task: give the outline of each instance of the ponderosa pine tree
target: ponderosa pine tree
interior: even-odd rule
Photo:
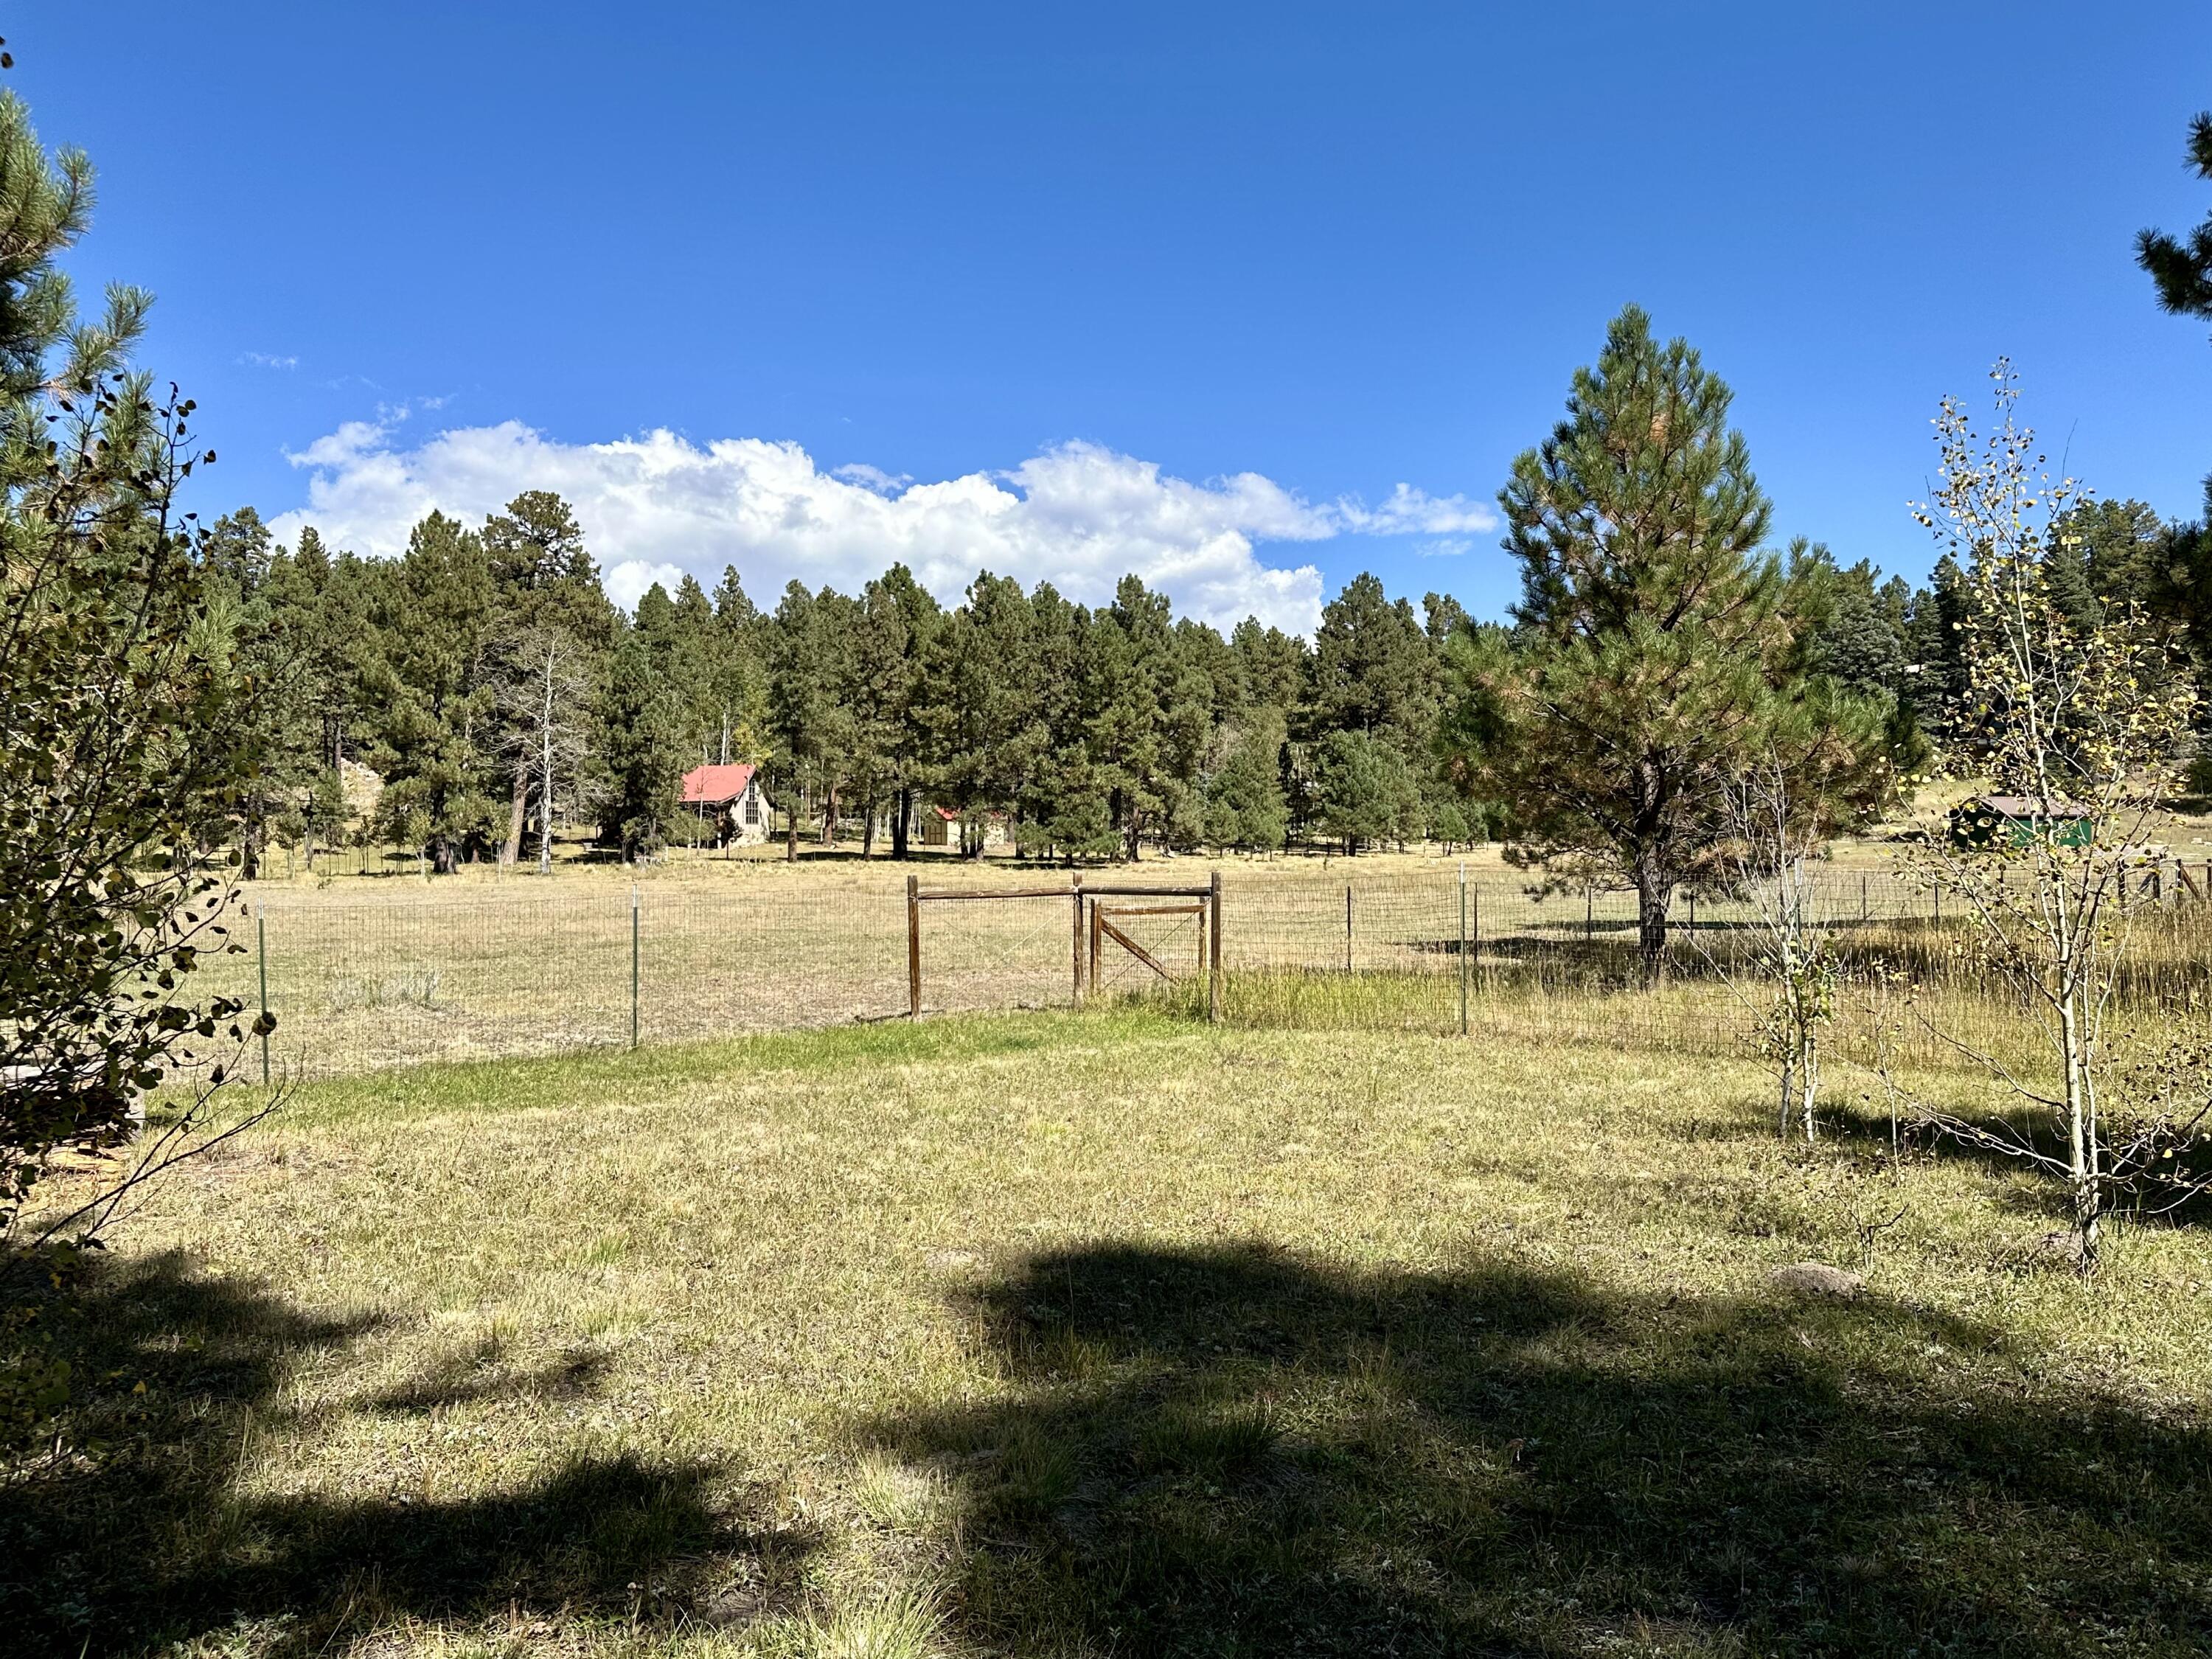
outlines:
[[[613,649],[596,723],[598,760],[605,781],[599,811],[601,840],[616,844],[626,862],[658,853],[673,826],[679,809],[680,780],[685,759],[672,694],[654,665],[650,644],[633,629]]]
[[[552,790],[556,779],[574,769],[592,678],[617,635],[617,618],[569,503],[554,492],[533,489],[517,495],[501,514],[488,516],[480,535],[492,581],[494,611],[489,649],[499,720],[490,746],[507,775],[508,815],[499,856],[502,866],[518,861],[533,786],[538,793],[541,870],[549,865]]]
[[[1287,807],[1281,779],[1280,756],[1287,735],[1284,716],[1279,708],[1263,706],[1245,710],[1218,732],[1218,761],[1206,777],[1205,839],[1216,846],[1273,852],[1284,846],[1288,827]]]
[[[939,805],[958,815],[963,853],[981,856],[985,812],[1018,809],[1023,791],[1042,767],[1049,744],[1036,698],[1036,608],[1018,581],[982,571],[969,586],[965,603],[934,634],[924,663],[915,719],[927,737],[928,787]]]
[[[367,669],[366,698],[380,714],[372,761],[387,781],[378,807],[388,834],[422,847],[439,874],[454,871],[463,854],[489,847],[495,811],[484,787],[491,775],[496,689],[489,669],[495,619],[493,581],[481,538],[436,511],[415,526],[404,558],[374,573],[371,617],[377,648]]]
[[[1316,740],[1337,731],[1358,731],[1392,744],[1405,756],[1426,750],[1434,727],[1439,688],[1436,653],[1413,608],[1406,599],[1389,600],[1378,578],[1362,572],[1324,607],[1314,647],[1310,699],[1304,713],[1307,736]]]
[[[2152,278],[2160,307],[2173,314],[2212,319],[2212,214],[2184,240],[2150,228],[2139,232],[2136,240],[2137,264]],[[2185,165],[2200,179],[2212,182],[2212,112],[2197,114],[2190,124]]]
[[[1370,844],[1403,840],[1419,830],[1419,793],[1412,771],[1403,754],[1391,742],[1356,727],[1331,731],[1316,746],[1313,764],[1316,818],[1320,826],[1349,856]]]
[[[722,763],[759,758],[768,748],[765,620],[745,592],[735,566],[727,566],[712,597],[716,629],[710,689],[719,733],[716,758]]]
[[[301,681],[303,641],[288,627],[279,601],[290,583],[289,560],[276,545],[257,512],[251,506],[218,519],[201,544],[200,561],[205,573],[194,623],[195,650],[208,660],[225,664],[231,700],[237,709],[238,735],[260,759],[233,803],[234,823],[226,826],[239,847],[242,878],[257,879],[265,850],[273,839],[298,832],[298,800],[312,786],[315,767]]]
[[[1288,716],[1305,701],[1310,672],[1310,653],[1304,640],[1274,627],[1263,627],[1255,617],[1249,617],[1233,629],[1228,644],[1240,675],[1242,700],[1246,707],[1271,707]]]
[[[838,793],[850,769],[855,746],[855,719],[850,699],[851,613],[856,603],[827,587],[813,593],[795,579],[787,585],[770,626],[768,670],[769,726],[772,742],[771,770],[785,794],[787,858],[796,860],[799,817],[805,802],[815,802],[822,811],[821,836],[825,843],[833,837]]]
[[[902,563],[894,563],[884,575],[868,583],[861,597],[861,629],[855,652],[855,686],[872,783],[865,853],[872,845],[878,799],[888,807],[892,857],[908,857],[910,826],[927,769],[927,734],[917,712],[933,640],[943,623],[943,609]]]
[[[1032,717],[1039,731],[1035,750],[1043,757],[1024,781],[1016,802],[1018,838],[1025,848],[1041,855],[1059,855],[1073,866],[1078,860],[1110,854],[1121,845],[1112,821],[1108,777],[1093,759],[1090,740],[1091,720],[1109,702],[1108,689],[1095,673],[1094,634],[1099,624],[1089,608],[1073,604],[1045,582],[1034,590],[1030,606],[1030,652],[1035,691]]]
[[[1722,790],[1752,763],[1773,763],[1784,738],[1823,757],[1797,794],[1836,821],[1880,797],[1885,775],[1878,711],[1792,671],[1796,634],[1784,610],[1779,562],[1759,552],[1771,518],[1741,435],[1727,426],[1730,392],[1682,339],[1659,345],[1643,312],[1630,307],[1613,322],[1596,367],[1576,374],[1566,416],[1542,445],[1521,455],[1500,497],[1523,579],[1514,640],[1463,634],[1451,648],[1459,691],[1449,740],[1464,784],[1508,805],[1515,829],[1508,852],[1523,863],[1626,882],[1638,895],[1639,945],[1648,980],[1662,971],[1670,906],[1678,888],[1711,866],[1729,836]]]
[[[205,1109],[247,1031],[237,997],[193,995],[191,975],[205,957],[237,947],[226,933],[227,856],[208,826],[229,824],[258,763],[232,660],[196,624],[211,576],[202,538],[173,514],[174,493],[196,465],[215,459],[192,439],[189,400],[155,401],[147,376],[129,364],[152,301],[141,289],[112,288],[100,314],[80,318],[59,258],[88,228],[93,173],[82,152],[45,150],[20,100],[0,94],[0,1243],[27,1243],[15,1224],[58,1147],[100,1152],[131,1139],[137,1105],[157,1087],[171,1091],[171,1110],[129,1161],[100,1168],[90,1202],[44,1224],[31,1237],[88,1239],[135,1184],[184,1151],[222,1138],[204,1133]],[[22,1434],[44,1433],[52,1398],[68,1394],[68,1367],[46,1367],[33,1344],[0,1356],[1,1452]]]
[[[1119,581],[1114,603],[1092,613],[1086,672],[1095,690],[1089,735],[1092,759],[1107,789],[1109,817],[1119,833],[1125,857],[1135,861],[1146,836],[1159,835],[1190,810],[1187,797],[1194,787],[1200,754],[1191,745],[1190,691],[1176,659],[1168,601],[1132,574]]]

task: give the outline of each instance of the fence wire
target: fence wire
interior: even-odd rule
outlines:
[[[899,1018],[908,1009],[908,921],[902,866],[699,862],[624,878],[607,873],[265,880],[243,893],[246,954],[220,960],[209,986],[257,1001],[265,972],[273,1066],[306,1079],[441,1060],[532,1055]],[[1664,992],[1642,988],[1634,894],[1581,888],[1547,891],[1512,870],[1375,870],[1285,862],[1224,869],[1221,919],[1225,1015],[1237,1023],[1368,1026],[1440,1032],[1530,1030],[1556,1039],[1729,1054],[1749,1045],[1757,989],[1744,983],[1758,918],[1749,903],[1682,896],[1673,908]],[[1899,977],[1953,1003],[1947,1024],[1999,1047],[2024,1035],[2023,1011],[1996,998],[1965,951],[1960,899],[1893,872],[1826,870],[1814,877],[1814,908],[1842,974],[1833,1047],[1865,1059],[1899,1016]],[[923,904],[920,952],[924,1013],[1069,1005],[1090,945],[1072,896]],[[2212,909],[2178,890],[2142,921],[2131,998],[2146,1010],[2200,1010],[2212,1004]],[[1201,919],[1113,899],[1115,924],[1201,1000]],[[1092,998],[1177,995],[1139,957],[1109,939],[1087,989]],[[1065,874],[963,865],[932,860],[932,885],[1052,886]],[[1088,874],[1091,882],[1203,886],[1209,872],[1193,860]],[[1905,1020],[1905,1058],[1936,1062],[1948,1051]]]

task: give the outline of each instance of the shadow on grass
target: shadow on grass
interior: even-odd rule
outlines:
[[[772,1608],[809,1547],[795,1534],[751,1529],[717,1501],[720,1473],[710,1466],[657,1467],[629,1456],[574,1458],[525,1485],[467,1498],[425,1497],[402,1486],[277,1495],[239,1492],[236,1476],[257,1432],[292,1422],[285,1383],[298,1368],[375,1334],[375,1318],[312,1318],[247,1285],[198,1277],[174,1256],[94,1272],[77,1295],[50,1297],[39,1311],[75,1374],[82,1406],[69,1426],[75,1455],[0,1486],[0,1652],[125,1654],[161,1652],[169,1643],[250,1629],[255,1655],[303,1655],[337,1650],[344,1638],[407,1617],[603,1617],[647,1628],[752,1618]],[[411,1413],[501,1394],[554,1396],[590,1389],[597,1374],[587,1362],[511,1375],[482,1353],[455,1371],[363,1403],[371,1411]]]
[[[2066,1137],[2052,1108],[2037,1103],[2016,1102],[2007,1109],[1955,1109],[1951,1115],[1960,1133],[1905,1119],[1894,1123],[1887,1114],[1841,1103],[1826,1108],[1822,1129],[1832,1139],[1886,1157],[1896,1148],[1905,1158],[1964,1164],[2014,1178],[1993,1192],[1992,1201],[2011,1213],[2037,1218],[2058,1230],[2071,1226],[2071,1196],[2062,1174],[2069,1158]],[[2198,1147],[2183,1147],[2180,1158],[2162,1163],[2151,1176],[2116,1183],[2107,1213],[2142,1224],[2192,1230],[2212,1224],[2212,1157]]]
[[[1192,1654],[1742,1653],[2079,1653],[2087,1643],[2178,1656],[2212,1645],[2212,1435],[2051,1382],[1990,1329],[1882,1303],[1711,1299],[1604,1292],[1570,1275],[1500,1261],[1444,1273],[1358,1273],[1255,1249],[1188,1252],[1124,1246],[1045,1255],[976,1294],[975,1310],[1011,1386],[1002,1402],[921,1411],[866,1425],[877,1447],[953,1472],[962,1513],[957,1603],[962,1637],[991,1650]]]

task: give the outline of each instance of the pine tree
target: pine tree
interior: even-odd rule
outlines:
[[[1304,729],[1310,738],[1347,729],[1362,732],[1395,744],[1405,757],[1425,752],[1433,732],[1439,689],[1436,652],[1407,600],[1389,600],[1378,578],[1363,572],[1325,606],[1315,644],[1310,698],[1304,711]]]
[[[1803,768],[1822,808],[1840,811],[1865,802],[1881,770],[1878,714],[1847,700],[1819,694],[1792,670],[1796,635],[1783,611],[1779,562],[1758,551],[1771,519],[1741,436],[1726,425],[1730,393],[1685,342],[1655,343],[1644,313],[1632,307],[1613,321],[1596,367],[1576,374],[1567,415],[1542,445],[1521,455],[1500,497],[1523,579],[1516,643],[1464,634],[1450,648],[1462,690],[1452,731],[1468,781],[1505,802],[1514,820],[1513,854],[1525,861],[1616,876],[1638,892],[1639,945],[1648,980],[1662,968],[1669,908],[1677,889],[1714,860],[1727,835],[1720,794],[1729,778],[1790,737],[1793,747],[1816,740],[1823,762]]]
[[[569,503],[552,491],[533,490],[517,495],[501,514],[488,516],[480,535],[493,585],[494,617],[489,649],[500,717],[491,744],[507,773],[508,817],[499,861],[510,866],[519,860],[532,785],[538,789],[541,871],[549,866],[552,787],[578,757],[588,682],[616,635],[617,617]]]
[[[1286,716],[1306,702],[1311,670],[1310,653],[1304,641],[1273,627],[1262,627],[1255,617],[1248,617],[1233,630],[1229,644],[1240,672],[1242,702],[1247,708],[1265,707],[1282,711]]]
[[[1371,843],[1403,840],[1418,829],[1419,797],[1410,767],[1395,745],[1362,729],[1345,728],[1331,732],[1317,746],[1315,765],[1317,819],[1323,830],[1339,842],[1347,856]]]
[[[1281,711],[1263,706],[1246,713],[1237,725],[1223,727],[1218,733],[1219,760],[1206,779],[1205,839],[1216,846],[1273,852],[1284,845],[1287,830],[1287,809],[1281,781],[1280,757],[1287,732]]]
[[[722,763],[761,757],[768,745],[764,621],[746,593],[734,566],[727,566],[713,597],[715,631],[710,690],[720,731],[716,757]]]
[[[229,693],[238,712],[239,734],[260,759],[234,799],[235,830],[243,878],[256,879],[271,841],[295,836],[301,828],[301,807],[313,782],[316,766],[305,678],[313,636],[296,626],[300,585],[289,555],[276,546],[257,512],[249,506],[218,519],[201,547],[205,579],[194,627],[200,651],[226,664]]]
[[[795,580],[789,583],[773,617],[768,665],[769,722],[773,744],[772,769],[785,793],[787,858],[796,860],[799,817],[805,802],[816,802],[822,811],[821,836],[825,844],[833,840],[839,792],[854,750],[854,712],[849,702],[851,633],[842,622],[852,602],[826,587],[814,594]]]
[[[662,848],[679,813],[679,786],[684,759],[672,697],[653,661],[652,648],[641,634],[633,629],[615,647],[598,720],[599,761],[607,781],[599,812],[601,840],[615,843],[626,861],[651,856]]]
[[[172,512],[176,491],[196,466],[214,459],[191,433],[189,399],[155,400],[149,376],[129,365],[151,301],[142,290],[116,286],[98,315],[79,318],[60,258],[88,228],[93,172],[81,152],[46,153],[21,100],[0,93],[0,1235],[14,1245],[88,1242],[125,1195],[185,1147],[210,1144],[202,1109],[248,1033],[266,1035],[267,1020],[247,1025],[236,997],[194,997],[188,981],[198,963],[227,949],[222,835],[260,757],[235,726],[242,689],[231,659],[207,655],[193,628],[210,577],[204,538]],[[142,1152],[101,1170],[89,1209],[59,1205],[52,1228],[17,1236],[14,1226],[58,1147],[93,1153],[129,1138],[137,1103],[167,1083],[167,1123]],[[0,1363],[0,1451],[52,1430],[42,1394],[55,1379]]]
[[[389,834],[421,845],[440,873],[451,873],[463,854],[489,848],[494,810],[483,786],[491,768],[495,694],[487,667],[494,615],[492,578],[480,538],[434,511],[413,528],[404,557],[375,574],[369,616],[376,647],[366,670],[368,699],[380,712],[374,761],[386,780],[379,810]]]
[[[2141,230],[2136,239],[2137,264],[2152,278],[2160,308],[2172,314],[2212,319],[2212,214],[2184,240],[2152,229]],[[2212,112],[2196,115],[2190,125],[2186,164],[2202,180],[2212,181]]]
[[[1203,750],[1204,709],[1211,696],[1200,679],[1186,673],[1175,649],[1170,603],[1133,575],[1123,576],[1112,605],[1092,614],[1085,672],[1095,691],[1087,737],[1092,760],[1107,787],[1109,817],[1121,836],[1124,856],[1138,860],[1144,838],[1196,833],[1196,778]]]
[[[1910,689],[1907,694],[1917,721],[1923,729],[1942,736],[1951,733],[1966,702],[1970,687],[1963,635],[1967,607],[1963,575],[1955,562],[1947,554],[1938,558],[1928,588],[1916,594],[1905,639]]]
[[[1017,799],[1019,839],[1026,850],[1042,855],[1057,854],[1068,861],[1113,854],[1120,843],[1113,823],[1109,781],[1093,759],[1090,742],[1091,721],[1107,700],[1106,688],[1092,676],[1094,617],[1087,608],[1072,604],[1048,583],[1040,583],[1030,599],[1030,654],[1036,694],[1032,715],[1039,730],[1036,747],[1042,757],[1023,781]]]
[[[860,730],[872,784],[865,853],[872,842],[878,799],[889,809],[892,857],[908,857],[911,823],[926,774],[927,734],[918,714],[931,647],[944,619],[941,607],[902,563],[894,563],[883,576],[869,582],[861,597],[861,627],[856,643],[854,670]]]

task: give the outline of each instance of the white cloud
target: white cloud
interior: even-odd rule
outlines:
[[[242,364],[259,368],[280,370],[293,370],[298,367],[300,360],[296,355],[286,355],[279,356],[249,350],[241,354],[238,361]]]
[[[672,593],[681,581],[685,571],[673,564],[632,559],[604,569],[601,583],[611,599],[625,610],[634,611],[639,599],[657,582]]]
[[[1496,515],[1486,505],[1468,501],[1462,494],[1435,498],[1401,482],[1378,508],[1370,509],[1350,499],[1338,503],[1338,513],[1346,529],[1374,534],[1417,533],[1442,536],[1467,532],[1486,532],[1497,526]]]
[[[309,474],[307,507],[277,517],[272,528],[286,540],[312,522],[331,544],[381,557],[403,552],[410,526],[434,507],[473,523],[528,488],[556,490],[572,503],[616,599],[629,605],[655,580],[670,586],[687,570],[711,587],[725,564],[736,564],[756,600],[771,606],[789,579],[853,590],[897,559],[943,600],[956,601],[979,569],[1054,585],[1073,599],[1099,604],[1129,571],[1171,595],[1179,611],[1227,627],[1249,614],[1293,631],[1310,632],[1318,620],[1323,581],[1312,564],[1270,565],[1255,551],[1258,543],[1317,541],[1344,533],[1441,535],[1493,524],[1487,508],[1400,486],[1376,509],[1352,500],[1315,505],[1256,472],[1195,483],[1164,475],[1158,465],[1089,443],[1062,444],[1005,471],[915,483],[861,464],[824,471],[795,443],[730,438],[700,446],[664,430],[603,444],[564,445],[518,422],[441,431],[410,449],[396,445],[390,421],[348,422],[288,458]]]

